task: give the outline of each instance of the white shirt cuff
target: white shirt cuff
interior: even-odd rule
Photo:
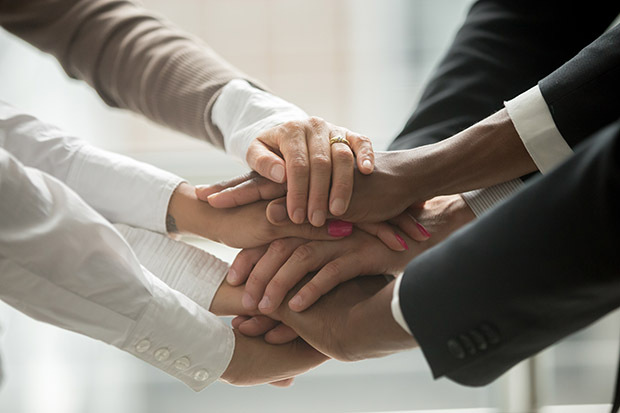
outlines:
[[[574,153],[558,130],[538,85],[537,85],[513,99],[504,103],[507,111],[526,149],[541,173],[545,174]]]
[[[397,277],[393,291],[393,295],[391,303],[391,307],[392,313],[394,319],[408,334],[413,335],[403,315],[402,310],[400,306],[399,293],[400,285],[404,275],[400,275],[402,276]]]
[[[510,197],[524,186],[523,182],[519,179],[516,179],[486,188],[466,192],[461,195],[467,204],[478,218],[480,216],[485,212],[489,210],[504,200]]]
[[[151,290],[152,298],[120,348],[177,378],[196,391],[201,390],[219,378],[225,371],[232,357],[234,349],[234,335],[231,329],[215,316],[184,295],[169,288],[156,278],[152,278]]]
[[[153,166],[125,156],[101,150],[95,147],[85,145],[79,148],[72,163],[65,183],[76,192],[93,208],[111,222],[119,222],[159,232],[166,233],[166,216],[171,196],[179,184],[185,181],[182,178]]]
[[[228,264],[207,252],[183,242],[174,240],[162,234],[121,224],[115,224],[115,228],[119,231],[131,247],[141,264],[170,287],[184,294],[205,309],[209,311],[213,299],[228,271]]]
[[[220,130],[223,136],[225,148],[228,153],[247,163],[246,156],[250,143],[262,133],[280,124],[295,120],[302,120],[309,116],[298,107],[280,98],[252,86],[246,80],[236,79],[229,82],[222,90],[213,107],[212,114],[212,121]]]

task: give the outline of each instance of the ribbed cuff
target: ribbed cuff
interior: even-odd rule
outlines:
[[[462,197],[478,218],[480,216],[485,212],[491,209],[504,200],[510,197],[524,186],[523,182],[519,179],[516,179],[486,188],[471,191],[461,194]]]
[[[164,235],[150,231],[116,223],[116,228],[129,244],[143,266],[170,287],[184,294],[205,309],[209,311],[214,296],[226,276],[228,269],[228,264],[207,252],[180,241],[174,240]]]

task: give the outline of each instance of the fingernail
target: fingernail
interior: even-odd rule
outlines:
[[[415,223],[420,232],[426,237],[429,238],[431,237],[431,235],[423,225],[417,222]]]
[[[321,210],[321,211],[318,210],[313,212],[312,217],[311,224],[317,227],[318,227],[322,226],[325,222],[326,218],[326,216],[325,212]]]
[[[305,215],[305,213],[304,209],[300,208],[299,208],[294,211],[293,216],[292,218],[295,223],[299,224],[303,223]]]
[[[289,302],[289,305],[290,307],[301,308],[303,304],[303,300],[301,296],[299,295],[294,296]]]
[[[334,220],[329,223],[328,228],[328,234],[333,237],[343,237],[351,235],[353,228],[353,224],[350,222],[339,220]]]
[[[239,276],[235,270],[231,268],[228,273],[227,280],[228,278],[229,283],[234,283],[238,282],[239,278]]]
[[[280,183],[282,183],[284,178],[285,171],[283,166],[278,164],[275,164],[271,169],[271,176],[273,181]]]
[[[286,207],[282,204],[273,204],[269,206],[269,212],[271,219],[275,222],[282,222],[286,221],[288,217]]]
[[[337,198],[332,201],[330,208],[330,211],[335,215],[340,215],[344,214],[345,210],[345,205],[344,200]]]
[[[250,310],[256,308],[256,304],[255,300],[251,297],[249,293],[245,293],[242,298],[242,306],[246,309]]]
[[[367,169],[371,169],[372,167],[372,162],[369,160],[367,159],[362,162],[362,166]]]
[[[271,307],[271,303],[269,298],[268,296],[264,296],[260,302],[258,306],[260,310],[268,309]]]
[[[406,242],[400,235],[396,234],[395,233],[395,237],[397,240],[405,250],[409,250],[408,244]]]

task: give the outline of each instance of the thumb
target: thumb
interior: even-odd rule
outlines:
[[[286,170],[284,160],[275,153],[266,145],[257,138],[250,145],[246,157],[249,166],[262,176],[278,183],[282,183],[286,181]]]

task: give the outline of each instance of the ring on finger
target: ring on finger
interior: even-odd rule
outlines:
[[[329,142],[331,146],[332,145],[336,143],[343,143],[350,147],[351,149],[351,146],[348,140],[339,135],[332,137]]]

